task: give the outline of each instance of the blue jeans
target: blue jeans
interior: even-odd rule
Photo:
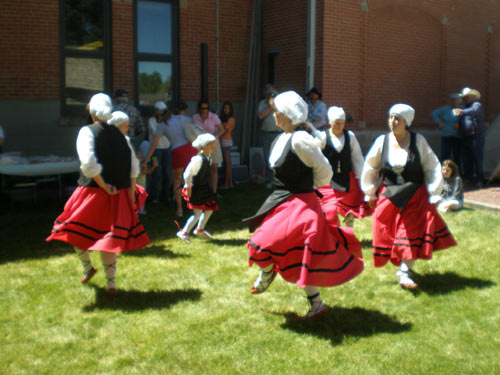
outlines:
[[[454,161],[460,168],[461,165],[461,146],[462,142],[461,138],[450,136],[442,136],[441,141],[441,162],[450,159]]]
[[[151,181],[150,190],[151,200],[158,201],[163,198],[164,199],[170,199],[172,195],[170,188],[172,184],[172,151],[171,147],[167,149],[156,149],[152,157],[156,157],[159,165],[155,170],[151,176]]]
[[[272,171],[269,166],[269,159],[270,151],[272,143],[275,139],[281,133],[277,132],[270,132],[260,131],[260,141],[263,148],[264,157],[265,161],[265,172],[266,182],[272,182],[273,175]]]
[[[474,182],[481,183],[484,181],[483,164],[484,149],[485,141],[485,135],[477,136],[464,137],[463,142],[463,156],[464,178],[470,182]]]

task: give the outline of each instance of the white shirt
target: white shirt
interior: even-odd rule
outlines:
[[[92,178],[98,175],[102,172],[102,165],[98,163],[95,154],[95,149],[94,134],[88,126],[85,126],[80,129],[76,143],[77,152],[81,163],[80,168],[85,177]],[[140,170],[139,162],[127,137],[127,143],[131,151],[131,178],[137,178],[139,174]]]
[[[156,117],[155,118],[154,116],[149,118],[148,122],[149,136],[149,141],[152,143],[154,139],[157,134],[158,123]],[[162,134],[156,148],[159,149],[168,149],[171,145],[170,139],[163,135]]]
[[[190,162],[186,168],[183,174],[183,177],[185,182],[184,187],[188,187],[192,184],[193,177],[197,175],[202,165],[203,161],[203,157],[199,154],[192,157]]]
[[[439,201],[444,182],[441,170],[441,164],[423,136],[420,134],[416,134],[416,144],[420,157],[424,173],[424,177],[430,197],[429,201],[432,203]],[[375,141],[367,155],[364,163],[360,182],[361,188],[366,195],[365,200],[375,199],[375,195],[381,183],[381,178],[379,173],[382,166],[382,151],[385,138],[385,135],[381,135]],[[392,132],[389,133],[388,152],[388,162],[392,167],[403,166],[406,164],[409,151],[409,143],[405,148],[401,148]]]
[[[357,179],[360,179],[364,162],[364,158],[358,141],[354,133],[348,130],[350,142],[351,156],[352,164],[355,175]],[[340,152],[343,148],[345,144],[345,136],[343,132],[340,137],[336,137],[332,132],[330,134],[332,141],[332,145],[337,152]],[[324,134],[325,139],[325,143],[322,148],[326,146],[326,132],[320,132]]]
[[[292,133],[283,133],[278,136],[269,157],[269,163],[271,168],[280,166],[284,161],[289,151],[294,152],[305,165],[313,169],[314,187],[320,187],[329,184],[333,174],[331,166],[319,147],[316,140],[309,134],[305,131],[300,130]],[[289,141],[291,137],[291,143]]]

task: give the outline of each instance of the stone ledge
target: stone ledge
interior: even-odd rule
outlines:
[[[464,200],[464,207],[475,209],[483,210],[498,215],[500,215],[500,207],[495,205],[468,200]]]

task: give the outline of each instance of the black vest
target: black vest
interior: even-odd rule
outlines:
[[[386,186],[386,190],[383,195],[389,198],[394,205],[401,209],[405,208],[408,202],[421,185],[425,182],[423,170],[420,157],[416,143],[416,133],[410,132],[410,142],[408,156],[406,163],[403,167],[393,167],[388,163],[389,138],[389,134],[386,134],[382,152],[382,166],[381,170],[382,182]]]
[[[209,185],[210,171],[210,160],[203,154],[199,154],[202,158],[202,165],[200,169],[197,174],[193,178],[193,184],[191,194],[190,203],[197,205],[202,205],[207,202],[213,201],[216,199],[216,195],[212,192]]]
[[[101,176],[105,182],[114,186],[118,189],[129,188],[131,176],[131,151],[125,137],[117,127],[103,123],[95,123],[88,126],[94,135],[94,151],[98,163],[102,165]],[[92,178],[87,178],[81,173],[78,182],[80,186],[99,187]]]
[[[323,151],[323,153],[329,161],[332,167],[333,173],[331,187],[336,190],[348,192],[350,189],[350,172],[352,169],[352,165],[350,141],[350,137],[347,130],[343,129],[345,140],[344,145],[341,151],[339,152],[334,148],[331,136],[329,131],[326,131],[326,145]]]

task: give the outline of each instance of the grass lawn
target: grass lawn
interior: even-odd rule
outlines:
[[[116,280],[120,295],[110,298],[105,291],[106,282],[98,254],[92,254],[94,265],[100,270],[89,285],[80,285],[81,265],[70,246],[60,242],[44,243],[53,221],[63,208],[59,202],[47,201],[34,208],[25,207],[0,214],[0,374],[327,374],[500,374],[500,216],[468,209],[444,217],[458,243],[457,247],[436,253],[432,261],[418,261],[414,269],[422,275],[418,280],[421,292],[414,294],[398,287],[394,265],[374,270],[371,255],[371,219],[356,220],[354,229],[363,246],[365,270],[357,279],[338,287],[321,289],[323,299],[331,308],[325,316],[309,321],[298,321],[293,318],[305,313],[309,306],[302,290],[278,277],[268,291],[260,295],[251,295],[248,290],[258,274],[257,267],[248,268],[246,241],[250,234],[239,220],[255,211],[268,193],[263,187],[241,185],[225,194],[220,203],[221,210],[212,216],[207,228],[214,236],[211,241],[196,238],[188,245],[175,238],[174,210],[162,204],[150,206],[143,223],[153,243],[148,248],[119,256]]]

